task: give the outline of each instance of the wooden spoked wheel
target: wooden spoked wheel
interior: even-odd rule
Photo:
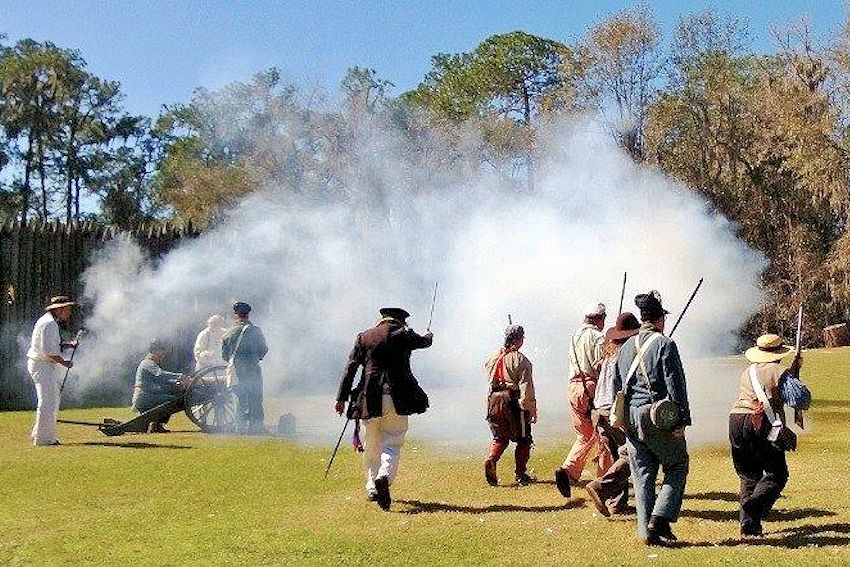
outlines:
[[[237,430],[238,420],[238,397],[233,388],[227,386],[225,375],[226,365],[217,365],[200,369],[193,374],[185,395],[185,412],[191,421],[206,433],[232,433]]]

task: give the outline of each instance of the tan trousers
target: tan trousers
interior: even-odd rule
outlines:
[[[591,453],[597,454],[600,450],[600,439],[590,416],[590,409],[595,390],[596,382],[592,380],[587,380],[585,386],[579,381],[571,381],[569,385],[570,413],[572,425],[577,438],[562,465],[573,482],[577,482],[580,478],[587,459]],[[600,476],[604,473],[598,460],[596,476]]]
[[[373,418],[363,421],[365,431],[363,461],[366,477],[366,492],[375,493],[375,479],[386,476],[391,486],[398,471],[401,450],[408,427],[408,417],[397,414],[390,394],[385,394],[382,399],[383,416],[377,418]]]

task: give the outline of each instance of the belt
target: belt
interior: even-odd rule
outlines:
[[[519,388],[512,388],[506,385],[495,385],[495,384],[491,386],[490,394],[505,391],[509,391],[512,397],[516,396],[517,398],[519,395]]]

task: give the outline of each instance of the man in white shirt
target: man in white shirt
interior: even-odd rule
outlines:
[[[587,458],[592,449],[598,448],[599,438],[591,418],[591,412],[596,385],[602,358],[602,347],[605,339],[602,333],[606,316],[606,309],[604,303],[595,303],[584,309],[584,322],[571,337],[569,348],[569,365],[570,369],[569,394],[571,421],[577,438],[563,464],[554,473],[557,488],[565,498],[571,496],[570,484],[578,484]]]
[[[27,353],[27,368],[35,384],[38,401],[35,424],[31,434],[34,445],[40,446],[49,445],[60,445],[55,432],[59,409],[61,384],[66,371],[73,366],[72,361],[64,359],[61,354],[62,347],[73,345],[61,343],[59,327],[58,323],[68,320],[76,303],[66,296],[57,296],[52,298],[46,309],[46,313],[36,322],[33,330],[30,347]]]
[[[196,370],[209,366],[226,364],[226,362],[222,357],[221,351],[223,336],[225,332],[225,320],[221,315],[215,314],[207,320],[207,326],[197,335],[193,350],[196,362]]]

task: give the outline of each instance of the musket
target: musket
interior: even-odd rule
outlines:
[[[510,312],[508,315],[508,319],[509,325],[512,325],[512,318]]]
[[[427,332],[430,332],[431,322],[432,324],[434,310],[437,296],[438,281],[436,281],[434,291],[430,313],[428,325],[426,329]]]
[[[695,288],[689,298],[673,327],[670,333],[669,337],[673,337],[672,336],[682,319],[688,309],[701,286],[703,282],[704,278],[700,278]]]
[[[795,359],[799,361],[801,357],[802,322],[803,318],[803,304],[799,305],[798,313],[796,335],[796,341],[795,348],[796,352]],[[804,429],[804,417],[803,410],[795,407],[794,414],[794,422],[802,429]],[[797,372],[800,372],[798,363],[797,368]]]
[[[623,304],[624,300],[624,296],[626,287],[627,277],[627,272],[624,272],[623,282],[622,285],[621,294],[618,312],[618,316],[623,313],[622,312]]]
[[[803,314],[803,305],[801,304],[798,310],[797,326],[796,331],[796,345],[795,343],[796,356],[800,357],[801,349],[802,326]]]
[[[324,479],[326,479],[331,468],[332,464],[340,446],[341,442],[351,418],[347,418],[334,450],[330,458],[325,472]]]
[[[73,361],[75,353],[79,345],[79,341],[83,334],[83,329],[79,329],[75,337],[75,344],[73,345],[71,355],[69,361]],[[70,367],[67,367],[62,383],[60,387],[60,395],[63,390],[70,371]]]

